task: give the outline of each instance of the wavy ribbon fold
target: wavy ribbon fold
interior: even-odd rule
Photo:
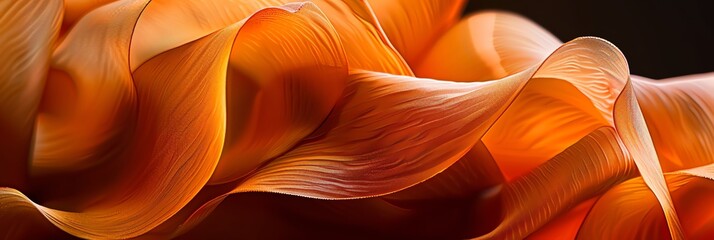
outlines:
[[[349,0],[179,1],[156,0],[84,1],[35,0],[0,3],[0,45],[8,55],[0,61],[0,236],[7,238],[143,238],[147,239],[225,237],[231,234],[266,238],[343,236],[424,237],[503,239],[542,238],[673,238],[705,238],[711,236],[714,219],[709,213],[714,167],[714,74],[705,74],[655,81],[630,74],[624,55],[612,44],[600,38],[582,37],[563,43],[531,21],[510,13],[495,11],[480,12],[460,19],[464,1]],[[233,233],[226,224],[256,224],[243,218],[253,212],[276,229],[254,229],[273,233]],[[324,230],[314,225],[327,224],[335,228]]]

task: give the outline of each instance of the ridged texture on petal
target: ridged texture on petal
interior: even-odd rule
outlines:
[[[638,115],[625,115],[640,111],[632,101],[625,61],[620,52],[609,43],[595,38],[581,38],[568,43],[553,54],[536,72],[526,71],[503,80],[480,83],[457,83],[358,71],[352,73],[344,98],[321,128],[293,149],[266,164],[240,182],[233,192],[260,191],[274,192],[321,199],[348,199],[382,195],[406,188],[425,180],[436,174],[460,174],[467,165],[443,171],[477,144],[478,140],[493,122],[505,121],[513,104],[536,92],[555,100],[571,94],[583,108],[572,113],[597,120],[593,130],[589,125],[561,126],[576,129],[573,146],[562,145],[560,150],[551,150],[552,155],[564,151],[549,161],[530,165],[523,175],[506,184],[502,192],[504,219],[486,237],[520,238],[526,236],[575,205],[634,175],[636,165],[651,181],[653,191],[660,191],[664,209],[672,211],[665,188],[659,188],[654,168],[658,167],[657,157],[649,158],[642,151],[654,152],[650,143],[633,137],[644,124],[633,119]],[[392,201],[422,199],[430,190],[455,175],[438,176],[414,187],[420,189],[386,197]],[[464,197],[464,188],[457,187],[452,190],[435,192],[447,197]],[[227,195],[222,195],[200,208],[211,210]],[[545,92],[556,83],[563,84],[564,91]],[[562,118],[556,114],[542,115],[543,121]],[[508,171],[509,165],[498,159],[494,159],[500,168]],[[630,126],[618,127],[618,119],[630,121]],[[421,129],[418,134],[409,134],[408,129]],[[500,181],[496,175],[490,178],[495,185]],[[459,124],[459,131],[451,130],[452,124]],[[471,168],[490,168],[482,163]],[[574,172],[579,169],[601,169],[592,171]],[[405,142],[418,143],[410,146],[401,146]],[[679,230],[674,218],[672,229]],[[431,130],[442,134],[431,136]]]
[[[331,158],[299,159],[294,159],[295,165],[288,162],[281,162],[282,157],[271,161],[267,166],[279,170],[263,172],[265,167],[260,168],[256,174],[250,175],[233,190],[220,195],[212,194],[216,197],[202,205],[198,205],[186,214],[182,214],[185,220],[177,220],[180,224],[178,231],[189,228],[205,217],[223,201],[229,194],[248,191],[264,191],[293,194],[316,198],[360,198],[377,194],[384,194],[404,187],[396,186],[394,190],[387,182],[380,186],[388,189],[377,189],[368,181],[357,181],[342,185],[331,184],[327,181],[340,181],[340,176],[333,171],[324,171],[320,166],[304,167],[300,166],[314,162],[323,162],[339,164],[343,161],[344,171],[352,171],[357,174],[365,168],[354,164],[349,161],[351,157],[363,163],[370,164],[366,167],[378,167],[380,162],[371,161],[374,155],[362,154],[365,156],[349,156],[343,157],[344,161],[334,160],[334,156],[324,155]],[[409,77],[405,77],[361,71],[353,74],[352,78],[358,80],[350,82],[361,85],[348,86],[347,99],[354,99],[354,95],[362,95],[377,94],[383,98],[398,102],[397,107],[403,107],[407,110],[428,103],[434,104],[435,109],[439,109],[436,105],[445,103],[445,100],[454,99],[456,104],[460,101],[468,101],[464,94],[476,94],[475,89],[491,87],[499,93],[495,97],[505,97],[518,86],[519,80],[530,75],[525,74],[507,81],[485,84],[481,83],[473,84],[444,83],[439,81],[424,79],[420,80]],[[356,117],[358,121],[350,120],[339,130],[354,133],[359,135],[364,127],[353,127],[363,125],[359,121],[365,121],[368,127],[378,127],[375,132],[368,132],[367,134],[387,135],[390,128],[379,126],[390,122],[373,121],[381,118],[366,118],[375,114],[385,114],[391,119],[401,119],[411,125],[427,124],[431,127],[442,127],[432,121],[422,120],[412,121],[402,115],[387,111],[383,112],[378,110],[386,110],[391,108],[391,102],[383,105],[376,101],[372,102],[367,99],[351,103],[343,102],[333,111],[333,115],[323,125],[328,127],[319,129],[302,144],[316,144],[314,143],[329,144],[322,141],[341,119],[351,120]],[[423,97],[435,97],[436,102],[423,100],[414,102],[398,100],[402,97],[421,95],[431,91],[438,93],[453,92],[451,96],[430,96],[433,94],[424,94]],[[410,83],[414,89],[404,92],[391,93],[388,88],[379,88],[380,84],[388,84],[394,86],[401,85],[401,83]],[[405,184],[414,184],[429,177],[428,176],[404,176]],[[426,117],[448,122],[436,113],[421,112],[417,111],[413,115],[422,115]],[[346,149],[360,151],[360,141],[350,141],[351,138],[343,138],[346,144],[354,146]],[[345,191],[340,187],[357,189],[364,188],[365,190],[347,195],[337,195]],[[384,138],[384,144],[394,144],[390,141],[401,139],[397,135],[389,138]],[[413,136],[420,141],[432,139],[440,136]],[[348,116],[340,116],[347,106],[358,112],[348,112]],[[458,145],[464,152],[468,150],[471,144],[466,143]],[[385,162],[398,155],[388,155],[381,153]],[[455,161],[463,153],[454,152],[451,161]],[[422,148],[411,148],[407,149],[417,155]],[[481,111],[498,109],[498,101],[490,102],[497,105]],[[320,145],[303,150],[313,150],[320,153]],[[286,183],[284,190],[282,185],[274,184],[275,179]],[[389,174],[389,172],[381,172],[377,169],[371,172],[383,175]],[[407,133],[408,128],[400,128],[396,133]],[[371,138],[369,136],[357,136],[355,140]],[[392,151],[399,151],[400,144],[396,144]],[[451,145],[441,143],[443,148],[450,149]],[[416,166],[402,165],[401,168],[409,169]],[[447,166],[438,166],[430,171],[440,171],[438,167],[445,168]],[[315,180],[324,179],[325,184],[321,183],[316,184]],[[430,144],[440,144],[439,140],[431,140]],[[463,103],[468,106],[475,102],[471,101]],[[361,111],[368,111],[370,115],[365,116]],[[480,112],[485,115],[479,117],[489,116],[488,112]],[[430,90],[429,86],[441,86]],[[299,189],[300,185],[309,187],[304,189]],[[340,135],[333,135],[337,139],[341,139]],[[381,90],[377,92],[373,91],[375,87]],[[457,119],[453,116],[446,116],[450,119]],[[414,170],[413,173],[418,174],[420,170]],[[370,107],[376,103],[378,108]],[[480,116],[469,116],[469,118],[477,118]],[[474,133],[471,137],[481,135]],[[435,162],[423,161],[427,164]],[[429,154],[438,154],[438,152],[432,152]],[[363,150],[370,151],[371,147]],[[297,149],[305,146],[299,145]],[[503,86],[509,86],[511,90]],[[306,155],[312,152],[306,151]],[[473,124],[479,125],[477,121]],[[330,146],[325,145],[323,149]],[[459,132],[454,130],[454,134]],[[366,175],[356,175],[361,177]],[[280,170],[284,167],[285,171]],[[481,93],[489,93],[485,91]],[[434,132],[438,132],[437,128]]]
[[[7,49],[7,59],[0,59],[0,209],[0,238],[61,239],[76,237],[95,239],[240,238],[469,238],[495,239],[612,238],[706,238],[714,234],[713,195],[714,98],[712,73],[658,81],[630,75],[625,58],[617,48],[602,39],[587,37],[563,43],[524,17],[497,11],[480,12],[455,24],[464,1],[351,0],[295,2],[291,0],[176,0],[65,0],[63,16],[62,2],[0,3],[0,45]]]
[[[150,3],[138,24],[133,42],[131,60],[133,69],[154,55],[198,38],[232,23],[237,22],[249,16],[262,8],[282,5],[296,0],[284,0],[234,1],[224,0],[214,1],[200,0],[178,1],[155,0]],[[347,53],[351,67],[369,70],[405,75],[412,75],[411,70],[398,53],[389,43],[369,8],[362,0],[345,0],[335,1],[317,0],[313,2],[326,14],[329,19],[336,19],[331,23],[340,36]],[[174,26],[181,26],[181,31],[175,31]]]
[[[340,37],[345,49],[347,55],[350,68],[368,70],[400,75],[414,76],[412,71],[402,57],[393,47],[385,35],[369,7],[363,0],[344,0],[340,1],[326,0],[315,0],[314,3],[324,12],[328,19],[335,19],[330,21]]]
[[[663,169],[666,172],[706,165],[714,162],[714,111],[714,74],[708,74],[694,75],[656,81],[633,76],[633,85],[647,125]]]
[[[38,119],[37,136],[35,140],[33,171],[40,174],[49,172],[82,170],[114,157],[121,152],[128,133],[131,133],[136,105],[136,95],[129,67],[129,46],[134,26],[147,1],[120,1],[99,8],[82,18],[52,54],[52,70],[48,78],[41,114]]]
[[[425,200],[438,200],[461,199],[475,197],[479,197],[493,191],[497,186],[505,181],[503,176],[498,166],[483,142],[479,142],[474,145],[468,153],[444,171],[429,179],[416,185],[398,192],[383,197],[394,202],[419,202]]]
[[[461,16],[461,11],[466,1],[464,0],[425,0],[421,1],[405,0],[368,0],[382,28],[394,46],[411,66],[416,66],[421,60],[425,51],[445,32],[455,24]]]
[[[346,63],[343,50],[338,38],[325,17],[314,4],[302,3],[260,10],[245,22],[234,41],[228,69],[228,108],[227,145],[213,178],[226,181],[217,177],[239,177],[261,164],[262,161],[282,152],[314,130],[325,118],[342,92],[347,74]],[[226,197],[226,193],[233,189],[230,183],[216,186],[207,186],[182,210],[145,237],[152,238],[164,238],[180,234],[197,224],[217,207]],[[231,128],[239,127],[262,128],[252,133],[233,136]],[[305,37],[319,41],[319,43],[299,41]],[[247,107],[248,112],[245,116],[238,114],[245,110],[237,107]],[[251,93],[247,91],[258,87],[260,91]],[[262,95],[263,100],[252,99],[256,95]],[[307,111],[308,115],[289,115]],[[255,88],[241,88],[241,83]],[[288,121],[280,122],[287,116],[292,116]],[[271,114],[287,114],[271,118]],[[284,46],[285,42],[291,42],[295,45]],[[276,55],[264,55],[269,50]],[[235,151],[240,154],[229,155],[230,151]],[[299,105],[280,105],[287,102]],[[289,94],[303,94],[299,98]],[[261,67],[256,67],[261,62],[267,63]],[[280,33],[272,32],[265,29],[272,29]],[[241,106],[250,103],[256,106]],[[250,107],[261,108],[255,111]],[[284,64],[266,64],[281,62]],[[232,160],[228,157],[239,157]]]
[[[706,147],[696,148],[711,142],[709,135],[711,122],[707,102],[710,97],[707,93],[695,89],[705,89],[709,87],[705,81],[700,81],[696,84],[688,83],[678,83],[683,87],[673,88],[657,87],[652,85],[663,84],[641,81],[637,78],[634,83],[638,98],[644,100],[641,104],[645,110],[648,125],[653,127],[655,145],[666,169],[673,170],[682,168],[682,160],[677,159],[675,155],[682,155],[688,157],[687,159],[696,158],[689,167],[709,163],[711,158]],[[497,73],[509,74],[513,70],[521,69],[535,63],[538,56],[542,56],[549,52],[548,47],[558,43],[557,39],[550,37],[551,35],[531,23],[531,27],[523,27],[518,31],[509,31],[517,33],[530,29],[537,30],[524,37],[504,38],[511,41],[503,41],[493,42],[494,47],[504,43],[509,43],[501,45],[514,50],[508,54],[486,54],[492,56],[497,56],[499,58],[485,57],[489,59],[496,59],[503,63],[507,63],[510,65],[498,64],[488,64],[487,69]],[[631,124],[626,121],[637,121],[636,129],[624,131],[623,137],[627,138],[628,147],[635,150],[635,155],[641,156],[634,158],[639,160],[642,170],[650,172],[646,178],[657,193],[666,211],[671,227],[677,228],[676,218],[667,199],[662,182],[660,166],[649,160],[646,165],[642,160],[653,158],[653,147],[648,143],[650,139],[646,131],[642,131],[642,116],[626,116],[632,114],[639,115],[639,109],[630,103],[631,107],[622,107],[628,109],[621,111],[624,119],[621,124],[623,129],[630,128]],[[586,93],[589,92],[616,91],[609,94],[615,97],[621,87],[611,88],[595,87],[586,85],[578,89]],[[507,156],[499,157],[499,152],[510,154],[520,152],[535,153],[531,151],[517,151],[513,149],[501,151],[493,149],[492,153],[498,158],[504,159],[511,158],[523,159],[525,156]],[[511,148],[518,148],[519,144],[511,144],[511,140],[518,138],[504,136],[503,134],[495,134],[486,136],[485,140],[488,144],[490,136],[497,136],[502,139],[509,138],[509,144],[504,146]],[[445,64],[443,69],[432,71],[437,74],[448,74],[453,72],[455,64]],[[672,136],[675,139],[682,139],[682,144],[668,145],[669,140]],[[566,68],[573,63],[564,62],[551,65],[561,68]],[[532,148],[536,142],[542,146],[553,146],[539,140],[526,146]],[[541,130],[548,133],[547,129],[525,127],[528,131]],[[601,110],[607,110],[602,107],[608,106],[612,107],[611,101],[597,107]],[[668,127],[681,128],[687,128],[682,131],[670,131]],[[458,76],[447,76],[443,75],[442,78],[458,80]],[[691,142],[694,138],[696,146],[685,146],[686,142]],[[472,17],[486,20],[483,15],[476,14]],[[515,125],[511,124],[503,124],[510,130]],[[684,116],[679,120],[673,120],[672,116]],[[674,123],[681,120],[688,121],[686,124]],[[510,61],[502,60],[501,57],[511,57]],[[417,68],[416,73],[421,76],[421,69]],[[553,141],[567,145],[567,141]],[[520,114],[529,117],[520,119],[530,119],[530,114]],[[694,104],[693,108],[683,107],[685,103],[688,107]],[[629,98],[634,99],[630,94],[624,94]],[[433,59],[444,59],[443,55]],[[442,61],[435,61],[436,67]],[[514,23],[519,21],[512,20],[508,22]],[[559,126],[543,124],[542,126]],[[686,134],[697,134],[697,136],[691,136]],[[676,132],[687,132],[680,135]],[[535,41],[531,39],[539,39],[543,41]],[[660,111],[668,111],[665,115]],[[536,155],[548,156],[540,154],[536,151]],[[540,161],[548,159],[544,156]],[[558,136],[551,134],[545,134],[549,136]],[[500,29],[509,29],[507,26]],[[671,81],[667,84],[671,84],[676,81]],[[573,141],[579,138],[574,136]],[[479,80],[471,78],[466,80]],[[492,41],[497,41],[495,36]],[[555,127],[553,129],[564,129]],[[704,88],[700,87],[704,83]],[[678,103],[682,107],[677,107]],[[515,171],[517,176],[519,171]],[[655,185],[654,181],[659,182]],[[517,119],[509,117],[508,119]]]
[[[578,234],[579,239],[603,238],[632,239],[667,239],[669,234],[665,218],[657,200],[647,188],[642,178],[634,178],[611,189],[599,199],[585,220]],[[675,205],[678,211],[684,233],[687,239],[709,239],[714,233],[714,218],[711,203],[714,199],[714,164],[670,173],[665,175]]]
[[[366,197],[385,194],[406,188],[441,172],[460,158],[476,143],[487,126],[488,121],[510,97],[509,93],[515,91],[521,78],[485,83],[455,83],[369,72],[353,72],[343,98],[344,102],[335,109],[318,134],[263,167],[241,184],[235,191],[259,191],[276,192],[323,199],[345,199]],[[412,129],[421,129],[417,133]]]
[[[601,41],[581,41],[577,39],[565,44],[573,47],[562,47],[557,50],[567,57],[561,58],[550,58],[546,61],[554,64],[546,65],[546,69],[550,66],[555,67],[550,71],[545,71],[544,77],[559,77],[568,80],[584,94],[592,100],[594,105],[606,118],[622,141],[623,151],[627,152],[643,177],[648,186],[658,199],[664,212],[673,238],[681,239],[681,227],[672,204],[657,156],[639,107],[634,95],[624,57],[612,44]],[[562,73],[570,73],[575,68],[580,69],[579,74],[587,74],[591,78],[568,78],[575,75]],[[566,61],[573,56],[577,59],[589,59],[594,61]],[[588,67],[588,63],[596,63]]]
[[[208,180],[216,165],[222,148],[225,128],[225,76],[231,45],[240,25],[239,24],[158,56],[141,66],[135,73],[138,107],[136,132],[128,154],[125,159],[126,169],[116,169],[123,172],[122,181],[110,187],[112,191],[90,207],[77,212],[69,212],[35,205],[51,222],[63,230],[76,236],[86,238],[129,238],[145,233],[167,219],[188,203]],[[1,204],[17,204],[23,199],[14,197]],[[3,196],[17,194],[11,190],[4,190]]]
[[[228,123],[226,143],[221,160],[212,178],[212,183],[226,182],[237,179],[254,169],[266,160],[273,158],[286,151],[317,128],[325,119],[342,94],[347,78],[347,61],[344,54],[344,50],[334,29],[327,19],[314,4],[291,6],[298,12],[294,13],[281,9],[269,8],[250,18],[237,36],[233,46],[228,72],[227,100],[228,114],[227,119]]]
[[[25,188],[31,157],[36,114],[39,106],[44,86],[52,48],[59,33],[61,17],[62,0],[35,1],[0,1],[0,48],[2,52],[0,59],[0,155],[2,159],[0,166],[0,186],[10,186],[18,188]]]
[[[511,13],[494,11],[478,12],[462,20],[442,36],[424,53],[422,61],[413,68],[417,76],[431,78],[456,81],[482,81],[502,78],[506,76],[526,69],[538,64],[560,45],[560,41],[551,34],[529,20]]]
[[[618,50],[608,43],[596,39],[580,38],[563,45],[540,67],[526,87],[519,94],[519,98],[513,102],[487,134],[483,140],[499,164],[505,177],[509,179],[521,175],[534,167],[546,161],[594,130],[603,126],[612,126],[614,103],[628,78],[626,62]]]
[[[50,223],[45,217],[34,203],[24,195],[16,189],[0,187],[0,238],[5,239],[69,239],[71,236]]]
[[[116,1],[117,0],[64,0],[64,10],[62,22],[61,33],[63,38],[69,30],[83,17],[88,13],[106,4]]]
[[[552,220],[537,231],[529,235],[527,239],[534,240],[545,240],[564,239],[562,240],[571,239],[575,239],[582,224],[587,215],[595,203],[596,197],[582,202],[568,211],[560,214],[559,216]]]
[[[488,239],[492,238],[503,239],[518,239],[526,237],[533,231],[552,219],[559,213],[574,206],[578,203],[603,192],[608,188],[634,175],[636,171],[632,162],[623,152],[623,147],[616,134],[611,128],[601,128],[594,131],[557,156],[532,171],[528,174],[507,184],[502,195],[503,200],[504,218],[499,226],[490,233],[479,238]]]
[[[181,1],[167,0],[152,0],[148,5],[137,24],[131,48],[131,67],[132,71],[139,67],[144,62],[160,53],[197,39],[244,19],[262,8],[273,6],[278,6],[291,1],[287,0],[239,0],[235,1],[229,0],[185,0]]]
[[[671,235],[673,239],[683,239],[682,229],[675,209],[668,191],[661,167],[645,122],[642,113],[636,100],[632,88],[630,81],[623,90],[624,94],[620,96],[615,104],[615,124],[619,130],[619,134],[637,166],[643,180],[653,193],[659,202],[666,218]]]

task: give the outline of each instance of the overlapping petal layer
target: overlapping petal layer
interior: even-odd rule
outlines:
[[[481,81],[497,79],[522,71],[537,64],[544,59],[561,44],[559,40],[536,24],[525,18],[506,12],[488,11],[474,14],[462,20],[437,39],[425,52],[420,63],[413,66],[417,76],[455,81]]]
[[[122,145],[122,138],[131,131],[133,116],[136,106],[136,94],[129,67],[128,52],[134,26],[147,1],[119,1],[100,7],[88,14],[77,23],[52,53],[52,63],[43,98],[43,107],[38,117],[37,131],[34,150],[33,171],[40,173],[83,169],[99,163],[122,151],[115,146]],[[105,23],[117,18],[122,19],[109,24]]]
[[[666,172],[692,168],[711,164],[714,160],[714,151],[711,147],[714,143],[714,93],[710,90],[714,88],[714,74],[700,74],[656,81],[636,76],[633,76],[635,90],[643,112],[643,116],[646,121],[663,168]]]
[[[630,75],[624,56],[616,47],[602,39],[587,37],[563,43],[529,20],[506,12],[483,12],[458,20],[463,1],[348,0],[299,2],[287,0],[245,1],[134,1],[86,1],[1,3],[0,43],[10,55],[0,62],[0,128],[2,136],[0,179],[0,231],[6,238],[123,238],[161,239],[178,237],[197,238],[253,237],[258,238],[364,238],[376,236],[395,238],[618,238],[707,238],[713,219],[692,205],[708,207],[714,137],[714,80],[710,74],[656,81]]]
[[[255,16],[249,19],[236,38],[230,58],[227,94],[228,112],[227,145],[224,149],[220,162],[212,178],[212,182],[229,182],[237,179],[248,173],[268,159],[273,158],[286,151],[317,128],[324,120],[342,93],[346,83],[347,73],[347,62],[341,42],[337,41],[337,35],[333,27],[322,13],[315,5],[298,5],[300,11],[294,14],[281,10],[270,10],[265,17]]]
[[[614,187],[599,199],[584,222],[578,234],[579,238],[592,238],[589,236],[616,237],[622,239],[658,238],[662,235],[667,233],[667,222],[663,220],[661,210],[657,207],[658,203],[646,189],[641,178],[634,178]],[[675,205],[679,211],[683,226],[684,233],[688,239],[705,239],[713,235],[711,226],[714,222],[711,212],[712,188],[712,164],[699,167],[665,174]]]
[[[0,47],[4,53],[0,61],[0,152],[2,156],[2,167],[0,171],[0,185],[26,189],[29,167],[27,163],[32,159],[31,148],[33,140],[35,119],[40,103],[51,51],[59,32],[61,12],[61,1],[28,1],[16,2],[4,1],[0,6],[0,20]]]
[[[443,1],[439,0],[416,1],[400,0],[371,0],[369,2],[381,26],[391,42],[404,58],[411,66],[415,66],[421,61],[422,57],[436,39],[455,24],[460,17],[461,10],[465,4],[464,0]]]

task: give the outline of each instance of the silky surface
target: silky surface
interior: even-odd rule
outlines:
[[[532,21],[508,12],[486,11],[461,17],[465,1],[348,0],[330,1],[260,0],[116,1],[0,0],[0,45],[5,55],[0,61],[0,237],[8,239],[50,238],[125,239],[305,238],[580,239],[709,239],[714,233],[711,201],[714,197],[714,74],[698,74],[659,81],[630,74],[625,56],[613,44],[597,37],[582,37],[564,43]]]

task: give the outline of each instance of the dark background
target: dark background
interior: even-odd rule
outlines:
[[[551,0],[537,1],[512,0],[473,0],[468,2],[465,11],[466,15],[480,10],[491,9],[505,10],[523,15],[537,23],[565,42],[580,36],[595,36],[603,38],[615,44],[625,55],[628,60],[631,73],[657,79],[706,72],[714,72],[714,13],[713,0],[703,1],[654,0],[648,1],[634,1],[630,0],[610,1]]]

